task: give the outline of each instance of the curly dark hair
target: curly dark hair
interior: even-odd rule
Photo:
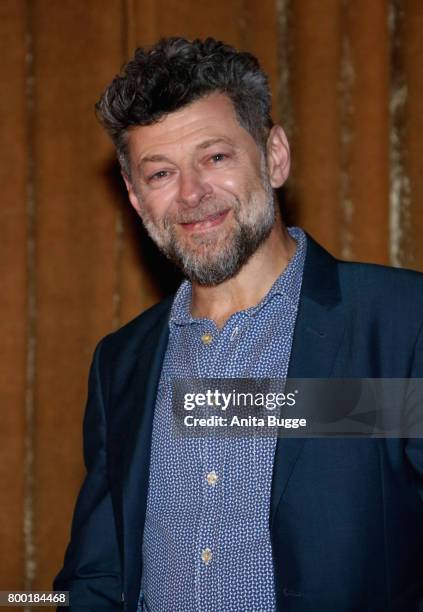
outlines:
[[[247,52],[241,52],[223,42],[210,38],[190,41],[181,37],[164,38],[150,48],[137,48],[133,59],[125,65],[120,75],[116,76],[107,88],[96,105],[97,116],[114,142],[122,169],[129,175],[129,167],[127,155],[127,132],[133,126],[150,125],[169,113],[175,111],[212,92],[223,92],[231,99],[239,122],[253,137],[263,150],[268,132],[272,125],[271,115],[271,98],[267,76],[262,70],[256,57]]]

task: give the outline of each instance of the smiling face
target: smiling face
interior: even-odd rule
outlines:
[[[202,285],[212,286],[234,276],[271,233],[275,220],[273,187],[278,186],[287,176],[273,184],[269,177],[265,157],[253,138],[238,122],[232,103],[227,96],[218,93],[210,95],[168,115],[158,123],[132,128],[128,135],[128,150],[132,177],[125,179],[131,203],[141,217],[148,232],[155,243],[192,281]]]

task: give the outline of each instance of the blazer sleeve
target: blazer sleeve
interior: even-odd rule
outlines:
[[[419,432],[423,430],[423,395],[422,391],[423,385],[423,324],[416,342],[414,353],[412,369],[410,379],[416,378],[420,379],[418,385],[418,391],[416,395],[416,399],[412,402],[412,412],[411,421],[413,421]],[[405,449],[408,459],[413,467],[417,486],[420,496],[423,502],[423,437],[408,438]]]
[[[70,543],[66,551],[63,568],[54,580],[54,590],[70,591],[70,610],[83,612],[103,610],[115,611],[122,609],[122,581],[119,550],[117,543],[115,524],[107,473],[106,440],[106,423],[99,364],[103,339],[97,347],[90,370],[87,406],[84,421],[84,457],[87,473],[77,501],[72,524]]]

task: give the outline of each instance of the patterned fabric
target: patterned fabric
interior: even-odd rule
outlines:
[[[306,248],[306,236],[300,228],[289,228],[290,235],[298,242],[294,257],[262,301],[256,306],[232,315],[221,330],[212,321],[205,319],[193,319],[190,313],[191,285],[187,280],[179,288],[171,310],[169,341],[161,374],[153,424],[150,477],[143,542],[143,572],[139,609],[150,612],[269,612],[275,610],[274,578],[268,518],[276,437],[177,437],[172,433],[171,378],[242,377],[262,377],[285,378],[287,372],[300,293]],[[209,343],[202,341],[204,334],[212,336]]]

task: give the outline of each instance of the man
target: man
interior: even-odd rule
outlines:
[[[69,549],[54,588],[70,591],[72,609],[116,609],[189,612],[196,610],[221,611],[417,611],[423,600],[423,445],[419,439],[290,439],[273,436],[176,437],[172,429],[172,379],[192,378],[296,378],[423,377],[423,280],[419,274],[374,266],[337,262],[299,228],[285,228],[273,192],[285,182],[289,171],[289,147],[282,127],[271,124],[268,82],[254,57],[211,39],[191,42],[177,37],[162,41],[149,50],[141,50],[106,90],[97,106],[98,115],[115,142],[130,200],[157,246],[182,269],[187,278],[176,294],[101,341],[94,355],[84,429],[87,476],[77,504]]]

